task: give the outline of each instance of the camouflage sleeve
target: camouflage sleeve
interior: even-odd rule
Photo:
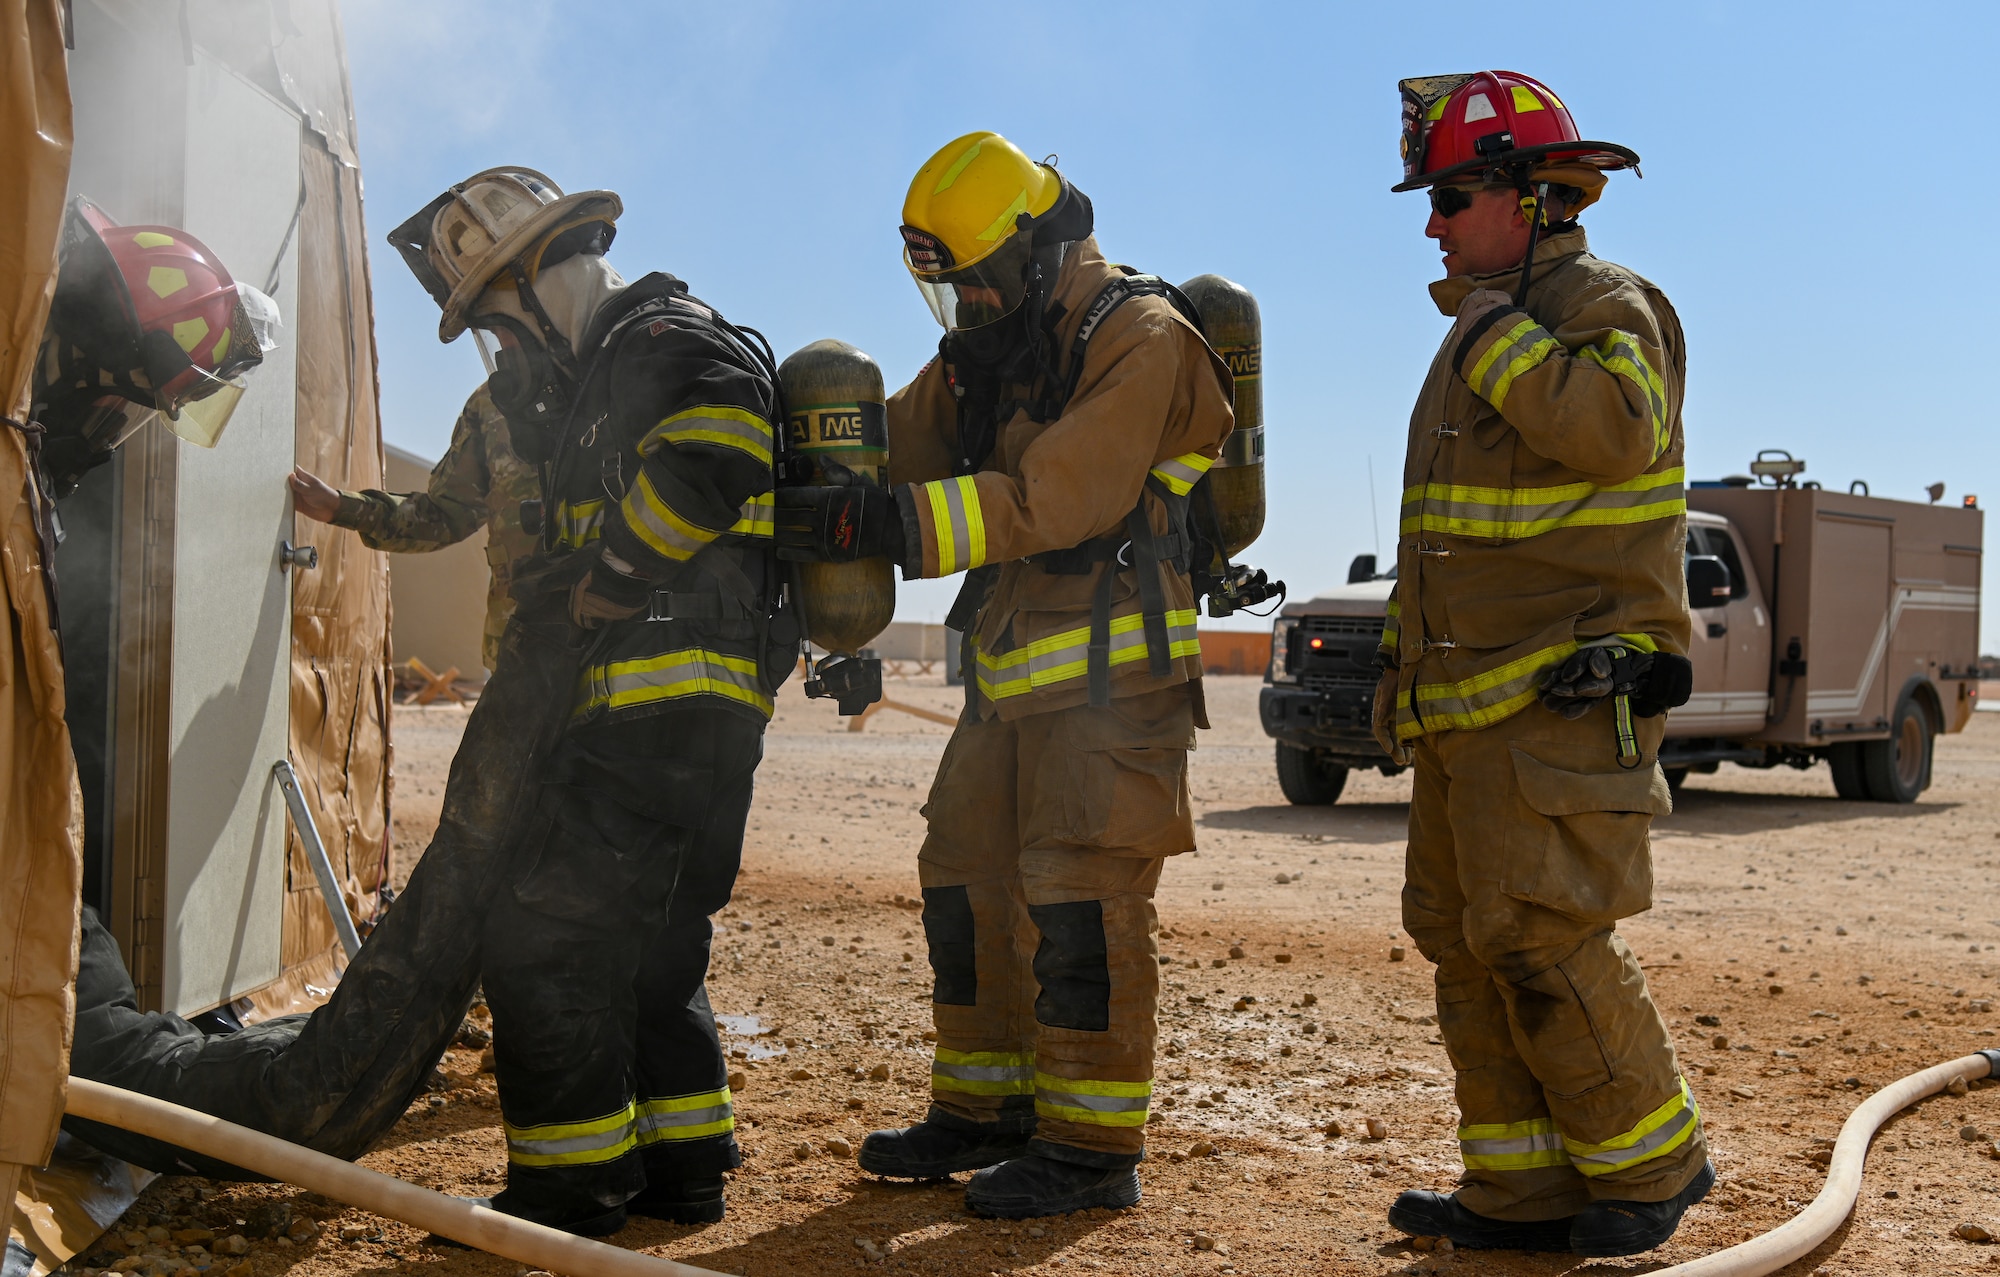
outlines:
[[[436,550],[462,541],[486,523],[490,476],[484,453],[482,406],[488,402],[483,392],[474,392],[456,424],[450,449],[430,474],[427,490],[419,493],[391,493],[379,490],[342,491],[333,524],[355,530],[369,548],[391,552],[420,552]]]

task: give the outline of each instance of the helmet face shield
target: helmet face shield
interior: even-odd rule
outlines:
[[[905,263],[936,319],[948,331],[959,331],[991,324],[1018,309],[1025,299],[1027,269],[1032,251],[1032,236],[1016,232],[995,250],[970,266],[940,271],[923,271],[912,249],[905,246]]]

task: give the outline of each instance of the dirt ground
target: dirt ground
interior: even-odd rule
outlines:
[[[718,918],[711,987],[741,1079],[736,1104],[746,1163],[733,1179],[727,1220],[701,1229],[636,1220],[615,1242],[732,1274],[803,1274],[876,1266],[907,1273],[1607,1274],[1644,1272],[1743,1240],[1788,1219],[1821,1188],[1821,1159],[1844,1118],[1866,1093],[1914,1069],[1994,1045],[2000,994],[2000,713],[1940,742],[1933,789],[1908,808],[1838,801],[1825,769],[1697,775],[1656,833],[1657,908],[1626,924],[1704,1111],[1721,1183],[1665,1249],[1632,1261],[1421,1252],[1383,1220],[1401,1187],[1450,1187],[1457,1167],[1450,1068],[1436,1034],[1429,968],[1399,932],[1398,897],[1408,778],[1355,777],[1336,807],[1293,808],[1280,795],[1256,714],[1256,679],[1210,678],[1211,716],[1193,767],[1202,849],[1169,864],[1162,886],[1162,1056],[1141,1208],[1017,1224],[968,1216],[958,1183],[890,1185],[860,1173],[850,1152],[868,1130],[917,1120],[927,1104],[929,984],[915,902],[919,809],[948,728],[885,710],[852,735],[830,705],[786,692],[768,744],[735,903]],[[518,1264],[425,1245],[418,1231],[287,1188],[167,1178],[148,1191],[105,1245],[71,1265],[80,1274],[113,1262],[154,1275],[190,1265],[231,1277],[352,1277],[359,1274],[520,1277]],[[1877,1138],[1855,1215],[1788,1274],[2000,1273],[2000,1247],[1960,1240],[1959,1224],[2000,1225],[2000,1084],[1909,1110]],[[504,1156],[492,1078],[472,1047],[451,1052],[439,1081],[365,1163],[450,1193],[491,1194],[503,1181]],[[396,849],[404,874],[429,835],[463,710],[396,711]],[[928,678],[890,683],[891,699],[951,712],[960,693]]]

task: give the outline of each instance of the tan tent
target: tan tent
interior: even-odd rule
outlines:
[[[63,201],[83,193],[121,222],[182,225],[210,246],[238,278],[276,296],[286,327],[215,450],[195,449],[156,429],[141,433],[65,501],[61,574],[64,668],[57,668],[28,503],[17,494],[0,543],[14,641],[0,664],[0,1083],[0,1177],[48,1160],[62,1108],[78,898],[97,907],[119,943],[144,1005],[189,1014],[226,1006],[250,1014],[288,1007],[343,966],[329,916],[271,774],[274,763],[290,758],[353,914],[369,917],[386,868],[388,840],[388,582],[383,557],[291,513],[282,478],[296,460],[344,487],[380,486],[382,475],[370,294],[351,106],[336,0],[295,0],[283,6],[129,0],[0,0],[0,295],[5,304],[0,370],[10,418],[24,415],[27,364],[39,337]],[[26,1239],[44,1264],[64,1257],[63,1212],[39,1211]],[[23,436],[10,429],[0,443],[0,486],[25,494]],[[293,567],[287,545],[317,548],[317,567]]]
[[[71,146],[71,115],[58,0],[0,0],[0,396],[9,427],[0,438],[0,489],[8,511],[0,530],[0,582],[5,589],[10,641],[0,645],[0,1095],[0,1206],[12,1201],[21,1169],[44,1163],[52,1150],[62,1109],[72,1006],[79,860],[71,828],[76,782],[65,723],[62,678],[44,586],[24,436],[14,425],[27,416],[31,365],[50,299]]]

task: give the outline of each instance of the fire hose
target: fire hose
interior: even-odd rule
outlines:
[[[1876,1092],[1850,1114],[1836,1140],[1823,1189],[1805,1209],[1781,1226],[1732,1247],[1654,1272],[1650,1277],[1763,1277],[1806,1255],[1833,1233],[1850,1214],[1859,1191],[1863,1166],[1873,1136],[1891,1118],[1905,1108],[1946,1088],[1955,1078],[1971,1081],[2000,1075],[2000,1050],[1985,1050],[1908,1075]]]
[[[69,1113],[168,1141],[522,1263],[577,1277],[716,1277],[707,1270],[597,1242],[521,1220],[363,1168],[193,1110],[84,1079],[69,1078]],[[2000,1050],[1985,1050],[1911,1074],[1876,1092],[1850,1114],[1837,1138],[1823,1189],[1805,1209],[1781,1226],[1735,1246],[1655,1272],[1652,1277],[1763,1277],[1806,1255],[1833,1233],[1853,1210],[1870,1141],[1880,1128],[1901,1110],[1948,1087],[1952,1081],[2000,1077]]]
[[[578,1277],[720,1277],[709,1270],[599,1242],[509,1216],[461,1199],[418,1187],[395,1178],[181,1106],[72,1075],[68,1083],[67,1111],[72,1115],[129,1130],[187,1148],[535,1268]]]

